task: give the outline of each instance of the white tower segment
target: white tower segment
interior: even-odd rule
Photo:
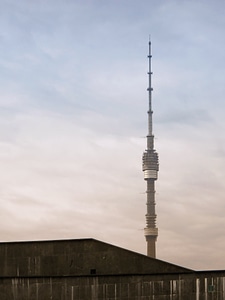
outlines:
[[[144,234],[146,239],[147,245],[147,255],[154,258],[156,257],[156,242],[158,234],[158,229],[156,226],[155,201],[155,180],[157,180],[158,176],[159,165],[158,160],[158,155],[154,148],[154,137],[152,127],[152,117],[153,113],[152,108],[152,92],[153,90],[151,80],[152,75],[151,66],[151,57],[152,59],[151,50],[151,43],[149,40],[149,53],[148,57],[149,65],[149,73],[148,71],[149,85],[147,90],[148,92],[149,101],[148,120],[147,148],[143,154],[142,163],[143,170],[144,174],[144,179],[147,183],[147,201],[146,206],[147,204],[146,223],[146,227],[144,230]]]

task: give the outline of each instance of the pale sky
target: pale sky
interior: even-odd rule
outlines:
[[[160,164],[159,178],[156,184],[156,208],[159,233],[157,244],[157,258],[193,269],[225,269],[225,134],[225,1],[221,0],[103,0],[0,0],[0,211],[0,241],[93,238],[141,253],[146,253],[146,244],[144,236],[146,205],[146,183],[143,178],[142,165],[142,154],[146,147],[148,97],[147,93],[148,47],[149,34],[152,42],[153,96],[155,147],[159,154]]]

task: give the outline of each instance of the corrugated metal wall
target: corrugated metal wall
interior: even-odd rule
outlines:
[[[114,276],[106,277],[102,276],[84,277],[68,277],[46,278],[8,278],[0,279],[0,300],[90,300],[162,300],[168,299],[179,300],[225,300],[225,274],[222,276],[211,276],[207,273],[200,276],[190,275],[185,275],[176,279],[169,275],[163,276],[160,281],[158,276],[156,279],[151,276]]]

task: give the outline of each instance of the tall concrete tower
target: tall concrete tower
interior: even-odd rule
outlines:
[[[149,83],[147,91],[148,91],[149,106],[148,115],[148,125],[147,144],[147,148],[143,154],[142,162],[142,166],[144,173],[144,179],[147,183],[147,201],[146,206],[147,204],[146,223],[146,228],[144,228],[144,234],[146,239],[147,245],[147,255],[154,258],[156,257],[156,242],[158,234],[158,229],[156,226],[155,200],[155,181],[157,180],[159,167],[158,159],[158,155],[154,148],[154,137],[152,127],[152,117],[153,113],[152,108],[152,92],[153,90],[151,80],[152,75],[151,66],[151,57],[152,59],[151,50],[151,43],[149,40],[149,53],[148,58],[149,66],[148,77]]]

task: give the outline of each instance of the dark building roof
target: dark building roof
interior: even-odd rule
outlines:
[[[76,239],[74,240],[36,241],[28,242],[8,242],[0,243],[0,277],[12,277],[67,276],[109,275],[127,275],[138,274],[142,275],[151,274],[167,274],[188,273],[192,270],[175,265],[115,246],[93,239]]]

